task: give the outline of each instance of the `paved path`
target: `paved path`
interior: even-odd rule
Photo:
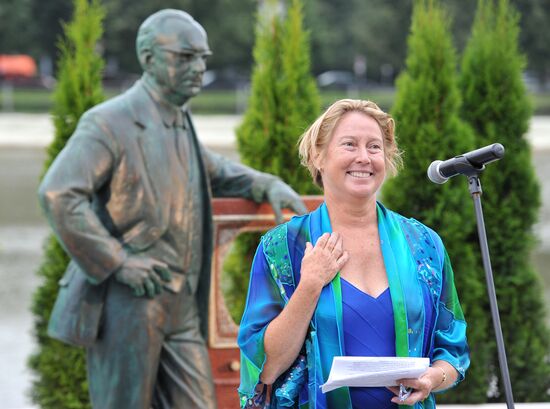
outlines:
[[[46,146],[52,141],[54,134],[53,122],[49,114],[8,113],[0,113],[0,147],[37,147]],[[240,124],[241,116],[233,115],[219,115],[209,116],[193,115],[194,123],[197,129],[198,136],[205,145],[226,148],[233,147],[235,143],[235,128]]]
[[[51,142],[54,134],[52,120],[48,114],[7,113],[0,113],[0,146],[26,147],[37,146],[45,146]],[[235,129],[240,123],[242,117],[237,115],[214,115],[210,116],[194,115],[194,120],[200,140],[207,146],[231,149],[235,147]],[[530,130],[527,136],[535,149],[550,149],[550,116],[536,116],[532,118]]]
[[[437,409],[505,409],[508,407],[504,402],[500,404],[495,404],[473,405],[437,405]],[[516,409],[550,409],[550,403],[515,403],[514,405]],[[27,407],[25,408],[6,408],[9,409],[40,409],[36,407]]]
[[[496,404],[474,405],[437,405],[437,409],[503,409],[507,408],[507,404],[504,403],[500,404]],[[516,409],[550,409],[550,403],[515,403],[514,405]]]

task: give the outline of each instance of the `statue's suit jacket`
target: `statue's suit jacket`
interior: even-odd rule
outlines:
[[[96,340],[100,326],[103,301],[107,285],[129,254],[138,254],[153,245],[168,228],[170,209],[168,201],[171,179],[166,166],[158,166],[167,160],[166,146],[157,139],[161,132],[175,132],[165,127],[155,103],[139,80],[131,89],[119,96],[96,106],[83,115],[75,132],[50,167],[39,188],[40,201],[53,228],[62,245],[71,257],[71,261],[60,283],[60,289],[47,331],[53,337],[75,345],[89,346]],[[204,220],[203,241],[202,249],[195,249],[203,252],[201,272],[197,278],[189,277],[191,287],[195,290],[201,315],[201,329],[206,338],[212,245],[212,217],[210,200],[212,196],[231,196],[252,198],[258,202],[264,198],[266,187],[276,178],[228,160],[203,148],[198,142],[189,114],[186,114],[189,133],[199,155],[200,178]]]

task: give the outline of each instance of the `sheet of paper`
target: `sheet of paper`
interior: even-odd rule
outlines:
[[[417,378],[426,371],[430,363],[428,358],[388,357],[356,357],[343,356],[339,357],[334,357],[329,377],[326,383],[321,386],[323,394],[341,386],[366,387],[376,387],[397,386],[397,379],[412,378]]]

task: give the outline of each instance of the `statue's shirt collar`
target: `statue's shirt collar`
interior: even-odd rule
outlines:
[[[147,81],[142,81],[143,86],[155,103],[161,117],[166,128],[170,128],[174,126],[178,126],[186,129],[186,124],[184,119],[185,113],[187,110],[187,103],[181,107],[177,107],[165,101],[157,90]]]

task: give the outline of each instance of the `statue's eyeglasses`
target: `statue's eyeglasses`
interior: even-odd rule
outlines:
[[[176,56],[179,62],[184,62],[186,63],[195,61],[201,59],[204,61],[213,53],[209,50],[203,51],[192,50],[188,49],[180,49],[176,50],[169,47],[157,47],[161,50],[166,51]]]

